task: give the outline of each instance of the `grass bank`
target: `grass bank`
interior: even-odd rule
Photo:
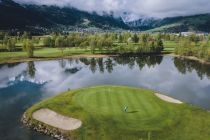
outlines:
[[[198,58],[194,56],[183,56],[172,53],[170,53],[165,55],[175,57],[183,59],[196,61],[202,64],[210,65],[210,61],[208,61]]]
[[[33,112],[42,108],[48,108],[62,115],[80,119],[83,125],[78,129],[74,131],[68,132],[72,139],[99,140],[109,140],[113,139],[122,140],[174,140],[203,140],[210,139],[210,113],[204,110],[185,104],[175,104],[163,101],[154,95],[155,91],[143,89],[115,86],[97,86],[93,87],[88,87],[70,91],[60,94],[57,96],[43,101],[33,106],[26,111],[26,115],[33,123],[38,125],[37,121],[33,120],[32,116]],[[123,111],[124,106],[128,106],[128,110],[127,113]]]

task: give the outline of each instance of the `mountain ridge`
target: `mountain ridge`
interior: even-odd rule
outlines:
[[[129,26],[136,29],[147,30],[159,31],[166,32],[176,32],[193,31],[197,31],[210,32],[210,14],[208,13],[204,14],[195,15],[187,16],[172,17],[168,17],[161,19],[149,18],[145,19],[141,19],[134,21],[133,21],[126,23]]]
[[[46,28],[57,28],[60,26],[69,26],[90,27],[96,27],[104,29],[114,28],[118,28],[127,29],[128,27],[122,20],[121,18],[115,18],[111,16],[101,16],[95,13],[90,13],[73,8],[65,7],[61,8],[61,7],[54,6],[38,5],[22,5],[15,2],[11,0],[1,0],[0,7],[0,18],[3,19],[0,23],[0,29],[24,29],[31,26],[33,27],[38,26]],[[88,21],[88,24],[84,24],[83,25],[84,21]]]
[[[108,30],[116,29],[120,29],[138,31],[164,32],[176,32],[193,31],[197,31],[210,32],[210,14],[204,14],[188,16],[170,17],[160,19],[142,16],[139,20],[131,21],[124,21],[122,16],[117,18],[112,15],[107,14],[105,15],[99,15],[95,12],[91,13],[79,10],[75,8],[71,7],[64,7],[41,5],[18,4],[12,0],[0,0],[0,19],[2,19],[0,23],[0,30],[27,30],[31,31],[38,30],[47,31],[45,30],[56,31],[63,31],[64,29],[69,30],[75,27],[82,28],[86,28],[95,27],[103,30],[110,29]]]

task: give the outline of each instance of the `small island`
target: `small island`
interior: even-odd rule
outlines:
[[[33,106],[27,110],[23,116],[22,121],[29,127],[39,132],[45,133],[46,135],[50,135],[56,139],[79,139],[96,140],[100,139],[104,140],[109,139],[146,139],[157,140],[192,139],[208,139],[210,136],[210,114],[208,111],[195,107],[183,102],[148,89],[133,88],[121,86],[113,86],[104,85],[100,86],[88,87],[69,91],[43,101]]]
[[[52,0],[0,0],[0,113],[0,140],[50,140],[54,139],[61,140],[210,140],[210,7],[210,0],[182,0],[178,1],[154,0],[132,0]]]

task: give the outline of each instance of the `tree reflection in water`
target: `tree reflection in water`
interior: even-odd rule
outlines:
[[[34,62],[28,62],[28,65],[27,69],[28,75],[32,78],[34,78],[36,73],[36,70]]]
[[[209,79],[210,75],[210,65],[203,64],[194,60],[192,60],[181,58],[174,58],[174,64],[177,69],[180,73],[185,74],[188,72],[192,72],[193,70],[196,71],[196,72],[198,76],[201,80],[205,77],[203,76],[207,76]]]
[[[112,72],[116,66],[121,65],[126,65],[131,69],[133,69],[135,65],[138,65],[140,70],[146,65],[149,67],[155,66],[161,64],[163,57],[161,56],[139,56],[137,57],[119,57],[101,58],[81,58],[76,60],[78,60],[85,65],[88,66],[92,73],[94,73],[97,71],[101,72],[99,73],[104,73],[105,71],[105,69],[108,73],[112,73]]]

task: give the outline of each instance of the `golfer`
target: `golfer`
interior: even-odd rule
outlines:
[[[128,106],[125,106],[124,108],[124,112],[127,112],[128,110]]]

